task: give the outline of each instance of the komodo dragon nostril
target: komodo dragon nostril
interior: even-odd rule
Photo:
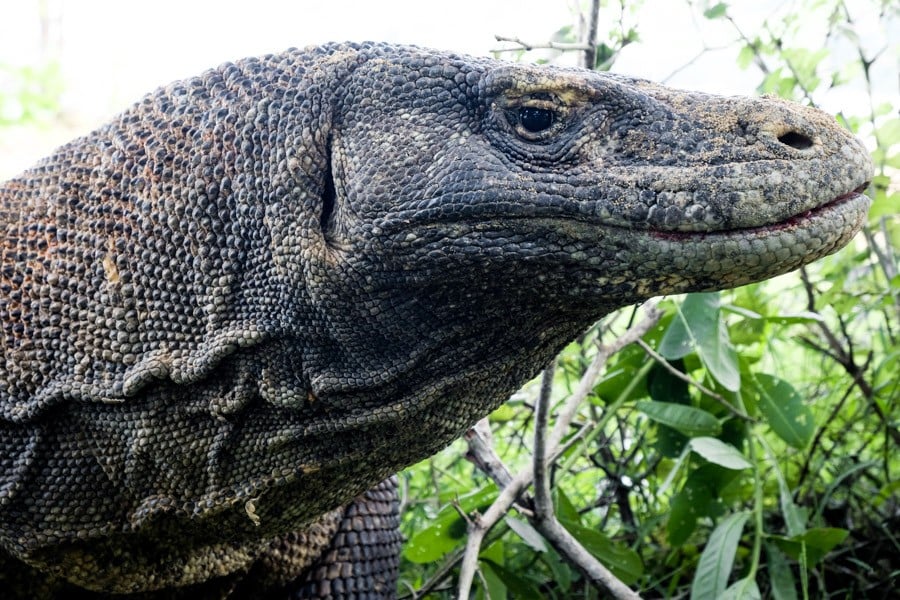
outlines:
[[[804,150],[810,148],[814,143],[812,139],[805,135],[794,131],[788,131],[777,138],[779,142],[798,150]]]

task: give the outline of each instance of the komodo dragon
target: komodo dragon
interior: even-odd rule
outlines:
[[[290,582],[293,597],[377,598],[394,596],[399,544],[393,473],[435,452],[499,404],[591,323],[614,309],[654,295],[729,288],[784,273],[839,249],[861,228],[869,204],[862,192],[873,171],[864,147],[823,112],[774,99],[727,98],[669,89],[647,81],[577,69],[525,66],[410,47],[367,43],[328,45],[238,61],[158,90],[101,128],[64,146],[0,189],[2,370],[0,374],[0,596],[67,597],[80,588],[110,593],[157,592],[160,597],[257,596]]]

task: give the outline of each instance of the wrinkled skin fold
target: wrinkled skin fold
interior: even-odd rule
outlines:
[[[567,342],[610,310],[656,295],[734,287],[784,273],[840,249],[865,220],[871,164],[863,146],[825,113],[774,99],[726,98],[669,89],[647,81],[574,69],[527,66],[403,46],[347,43],[232,62],[153,92],[106,125],[66,146],[0,188],[0,295],[0,467],[0,543],[10,566],[19,560],[67,585],[115,593],[168,590],[270,569],[269,583],[301,578],[310,597],[339,597],[345,583],[310,584],[311,578],[335,575],[316,561],[367,544],[373,576],[355,582],[375,597],[392,596],[398,543],[391,485],[346,506],[394,472],[437,451],[504,400]]]

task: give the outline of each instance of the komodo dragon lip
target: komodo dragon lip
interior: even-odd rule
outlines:
[[[395,215],[392,219],[376,222],[375,233],[386,235],[405,235],[416,229],[428,229],[437,226],[460,225],[464,222],[471,226],[476,223],[482,224],[502,222],[563,223],[577,223],[589,228],[600,227],[626,235],[641,235],[660,240],[673,241],[694,241],[736,238],[742,237],[747,239],[772,235],[790,229],[805,229],[815,226],[811,221],[820,222],[826,221],[841,213],[857,212],[857,229],[867,213],[869,198],[863,193],[871,183],[867,182],[824,203],[818,204],[781,220],[748,227],[737,227],[728,229],[696,230],[683,230],[661,229],[639,225],[628,227],[586,214],[567,214],[557,209],[551,212],[542,210],[535,214],[521,214],[514,212],[499,213],[489,210],[479,211],[464,221],[443,215],[437,218],[428,210],[417,212],[413,211],[408,215]]]
[[[826,219],[843,210],[851,211],[857,208],[863,209],[871,201],[863,194],[871,182],[866,182],[849,192],[840,195],[825,203],[799,213],[778,222],[752,227],[718,230],[704,232],[660,230],[652,229],[648,231],[654,237],[673,241],[684,240],[693,240],[710,237],[738,235],[751,236],[758,234],[773,233],[782,230],[805,227],[811,220]],[[861,210],[863,217],[867,211]]]

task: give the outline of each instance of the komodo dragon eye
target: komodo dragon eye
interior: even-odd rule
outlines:
[[[538,133],[547,129],[553,124],[554,115],[552,111],[547,109],[529,106],[519,107],[518,117],[519,122],[524,129],[532,133]]]
[[[515,132],[521,139],[531,142],[537,142],[546,140],[553,136],[559,129],[564,119],[550,100],[532,98],[526,103],[514,103],[505,110],[506,120]]]

